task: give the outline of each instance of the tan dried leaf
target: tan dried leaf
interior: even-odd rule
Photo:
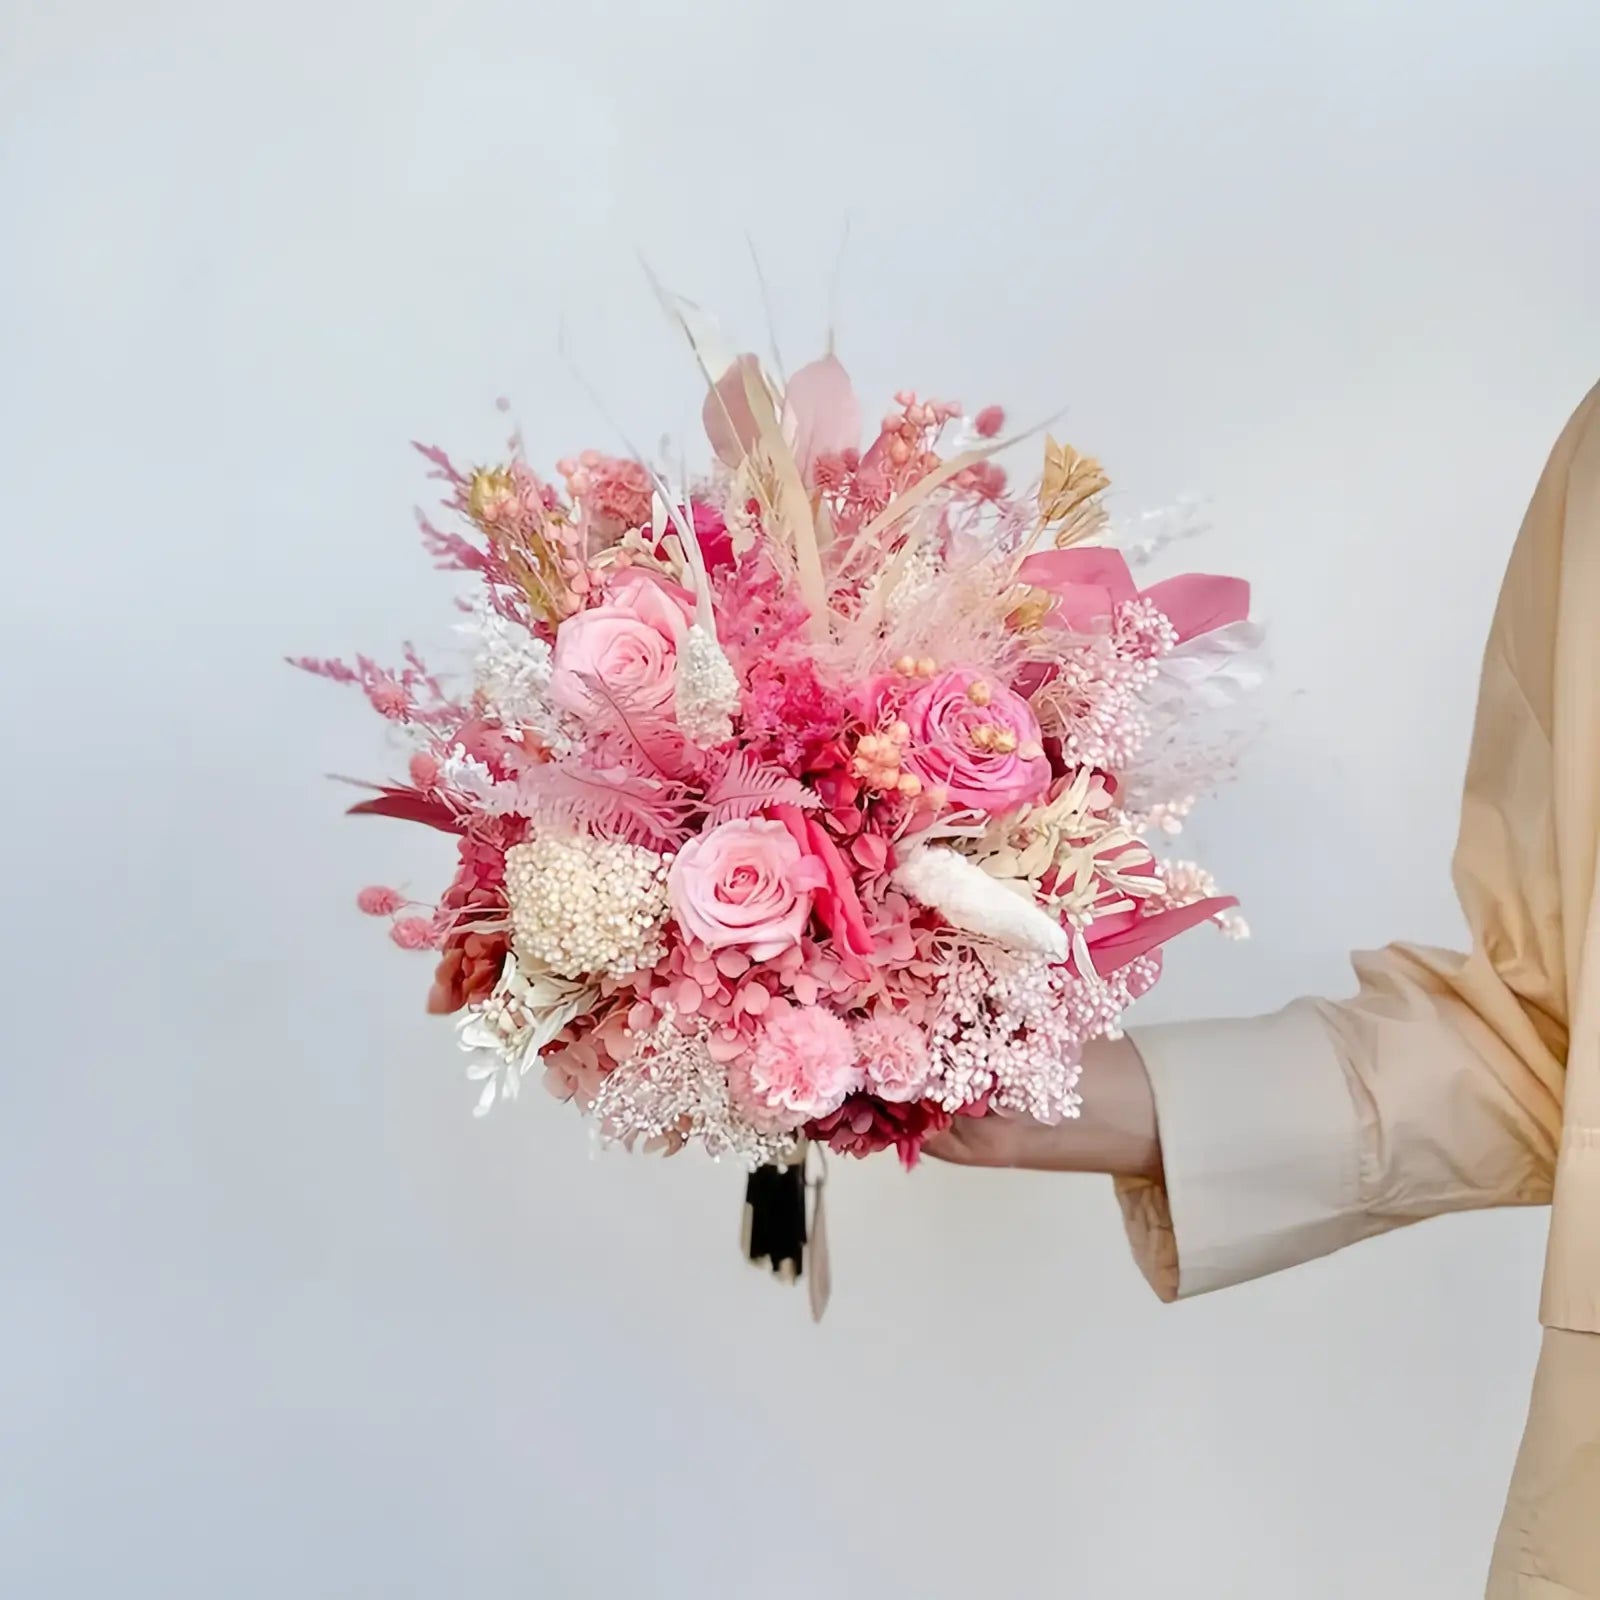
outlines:
[[[1058,443],[1053,437],[1047,437],[1044,465],[1038,497],[1041,525],[1058,529],[1054,540],[1058,547],[1078,542],[1103,520],[1098,507],[1089,503],[1109,485],[1109,479],[1098,461],[1080,453],[1071,446]]]

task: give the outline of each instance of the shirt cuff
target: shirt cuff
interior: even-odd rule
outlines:
[[[1312,1004],[1301,1004],[1259,1019],[1155,1026],[1130,1033],[1152,1082],[1165,1181],[1119,1179],[1117,1190],[1131,1244],[1142,1271],[1163,1300],[1187,1297],[1264,1275],[1335,1250],[1374,1231],[1362,1214],[1360,1195],[1362,1126],[1335,1044]]]

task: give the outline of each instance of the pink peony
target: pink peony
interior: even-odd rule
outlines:
[[[692,600],[681,588],[641,572],[625,571],[607,586],[601,604],[567,618],[557,629],[549,694],[559,706],[579,716],[593,716],[611,708],[595,686],[602,682],[628,709],[670,716],[674,693],[677,652],[693,614]]]
[[[927,1089],[931,1065],[925,1039],[920,1029],[901,1017],[886,1013],[861,1018],[852,1029],[857,1055],[871,1090],[882,1100],[893,1103],[905,1103],[918,1099]]]
[[[783,1006],[771,1009],[750,1049],[729,1065],[730,1086],[742,1108],[757,1125],[774,1132],[794,1128],[835,1111],[861,1082],[850,1030],[840,1017],[818,1005]]]
[[[769,960],[798,943],[813,906],[812,890],[823,878],[819,866],[808,858],[782,823],[762,819],[742,819],[724,822],[683,845],[674,860],[667,881],[673,913],[685,934],[712,949],[741,948],[756,961]]]
[[[1040,795],[1050,783],[1051,769],[1044,755],[1040,728],[1029,704],[1005,686],[971,669],[954,669],[933,679],[906,702],[903,715],[911,735],[903,765],[929,787],[943,788],[953,806],[998,813],[1008,811]]]

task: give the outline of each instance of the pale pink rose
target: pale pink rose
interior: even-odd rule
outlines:
[[[760,1129],[777,1132],[793,1129],[836,1110],[861,1081],[850,1030],[843,1020],[821,1006],[773,1006],[748,1050],[729,1066],[729,1081],[737,1103]]]
[[[683,933],[713,949],[735,947],[745,950],[753,961],[769,960],[797,943],[813,908],[812,889],[821,874],[782,823],[763,819],[742,819],[725,822],[686,843],[679,851],[669,872],[668,887],[672,910]]]
[[[571,616],[559,625],[554,646],[550,693],[556,704],[578,716],[591,716],[610,710],[610,704],[593,686],[602,682],[613,698],[631,711],[671,716],[677,652],[693,614],[692,600],[681,588],[641,572],[625,571],[608,584],[601,604]]]
[[[931,1063],[923,1031],[904,1018],[888,1012],[859,1019],[852,1030],[856,1053],[869,1090],[887,1103],[906,1103],[920,1099],[928,1087],[931,1070]]]
[[[911,734],[902,765],[922,780],[924,786],[943,789],[952,805],[998,813],[1008,811],[1042,794],[1050,782],[1050,766],[1044,755],[1040,728],[1029,703],[998,681],[978,671],[958,669],[942,673],[911,697],[902,712]]]

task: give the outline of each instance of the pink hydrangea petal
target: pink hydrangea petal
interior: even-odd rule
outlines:
[[[863,831],[851,842],[851,855],[862,868],[869,872],[881,872],[887,865],[889,854],[888,841],[878,834]]]
[[[712,1033],[706,1044],[707,1051],[713,1060],[725,1064],[739,1058],[747,1048],[746,1041],[735,1031],[730,1028],[724,1028]]]

